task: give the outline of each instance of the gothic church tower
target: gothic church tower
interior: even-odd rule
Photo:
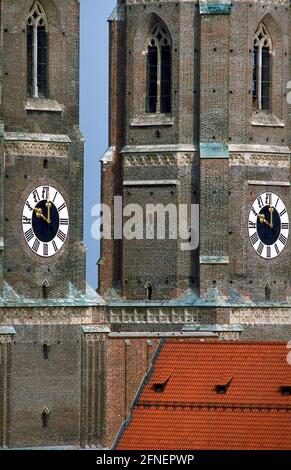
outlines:
[[[0,282],[5,295],[13,294],[22,298],[67,298],[71,285],[83,292],[85,287],[85,252],[82,240],[83,232],[83,141],[79,131],[79,101],[79,71],[77,58],[79,54],[78,1],[22,1],[1,1],[1,191],[0,195],[1,215],[1,259]]]
[[[103,301],[85,284],[85,250],[83,241],[83,140],[79,128],[79,0],[0,0],[0,92],[0,370],[0,448],[15,447],[20,448],[44,446],[85,445],[89,431],[94,426],[87,421],[93,407],[88,397],[88,374],[95,370],[101,343],[97,342],[96,329],[89,327],[103,321],[99,308]],[[103,379],[101,374],[91,388],[99,387],[102,396]],[[97,426],[92,434],[96,440]],[[102,427],[101,419],[97,424]]]
[[[249,307],[248,320],[261,322],[275,314],[274,323],[287,321],[290,329],[290,239],[289,235],[290,205],[290,112],[287,101],[288,85],[291,76],[290,61],[290,7],[287,1],[266,0],[254,1],[146,1],[120,1],[110,20],[111,56],[110,121],[110,146],[102,161],[102,201],[112,206],[114,195],[123,196],[123,205],[138,204],[144,209],[147,204],[180,205],[200,204],[200,246],[194,251],[181,251],[181,240],[103,240],[99,289],[102,294],[122,298],[125,303],[137,303],[147,301],[181,303],[187,298],[189,305],[223,307],[225,323],[239,321],[241,313],[238,306]]]

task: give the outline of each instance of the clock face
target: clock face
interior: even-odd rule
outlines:
[[[67,205],[62,195],[58,190],[51,186],[38,186],[29,195],[26,200],[23,208],[22,219],[22,227],[25,240],[30,249],[36,254],[41,257],[48,258],[57,254],[63,246],[67,238],[69,226],[69,218]]]
[[[283,251],[287,244],[289,233],[289,219],[287,210],[282,200],[277,194],[267,192],[258,196],[254,202],[250,210],[248,223],[250,240],[253,247],[257,254],[266,259],[271,259],[275,258]]]

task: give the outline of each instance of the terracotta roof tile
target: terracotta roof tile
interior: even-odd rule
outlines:
[[[131,417],[131,421],[121,436],[117,448],[124,449],[291,449],[291,395],[282,395],[281,387],[290,384],[291,368],[287,361],[287,347],[285,343],[216,343],[185,342],[171,340],[166,343],[158,356],[149,382],[144,385]],[[217,393],[216,385],[225,385],[230,381],[225,394]],[[162,391],[153,385],[161,383],[161,378],[169,378]]]

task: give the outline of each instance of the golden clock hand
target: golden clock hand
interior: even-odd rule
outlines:
[[[272,229],[273,227],[273,217],[274,209],[272,205],[272,195],[270,195],[270,203],[269,207],[270,217],[270,225]]]
[[[46,203],[47,211],[47,223],[50,224],[51,222],[51,211],[52,203],[50,201],[50,197],[48,193],[48,198]]]
[[[41,208],[35,208],[34,210],[35,214],[38,219],[42,219],[47,222],[47,218],[43,215],[42,210]]]
[[[268,227],[272,228],[270,223],[268,222],[263,214],[259,214],[258,216],[260,223],[263,223],[261,224],[265,223]]]

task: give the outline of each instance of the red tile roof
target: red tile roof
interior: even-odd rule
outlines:
[[[117,449],[161,449],[291,449],[291,395],[282,395],[280,387],[291,385],[291,367],[287,361],[288,350],[286,343],[207,343],[171,340],[166,342],[158,356],[148,382],[142,386],[142,390],[134,406],[130,422],[122,433],[117,445]],[[217,385],[227,385],[225,394],[217,393]]]

